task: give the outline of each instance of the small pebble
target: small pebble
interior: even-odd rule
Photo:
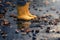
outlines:
[[[35,8],[34,4],[33,7],[34,8]]]
[[[7,34],[3,34],[2,37],[5,39],[7,36]]]
[[[56,13],[59,13],[59,11],[56,11]]]
[[[33,9],[37,11],[38,9],[37,8]]]
[[[60,33],[58,30],[56,33]]]
[[[34,33],[34,30],[30,31],[33,33]]]
[[[39,11],[42,11],[42,9],[39,9]]]
[[[36,38],[34,37],[32,37],[32,40],[36,40]]]
[[[50,30],[50,27],[48,27],[46,28]]]
[[[16,34],[20,33],[18,32],[20,31],[15,31]]]
[[[17,16],[13,14],[11,15],[10,16],[10,17],[17,18]]]
[[[10,26],[10,22],[6,19],[5,18],[1,24],[2,25],[6,26]]]
[[[46,33],[49,33],[49,30],[46,30]]]
[[[25,32],[24,27],[23,29],[22,27],[21,32]]]
[[[35,32],[36,34],[39,33],[39,30],[36,30]]]

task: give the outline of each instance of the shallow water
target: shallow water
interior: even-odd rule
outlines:
[[[3,39],[0,34],[0,40],[32,40],[33,34],[31,32],[29,34],[26,35],[21,35],[21,32],[18,33],[18,34],[15,33],[15,31],[17,29],[16,21],[13,21],[13,18],[9,17],[10,14],[16,14],[17,15],[17,11],[15,7],[13,11],[10,11],[8,10],[8,12],[6,13],[6,15],[5,15],[5,19],[8,19],[11,24],[10,27],[4,28],[1,26],[0,29],[2,29],[3,30],[4,29],[7,32],[8,36],[6,37],[6,39]],[[29,24],[29,27],[31,27],[30,30],[34,30],[34,33],[35,33],[35,30],[37,30],[38,29],[39,30],[39,33],[38,34],[36,34],[35,38],[36,37],[36,40],[41,40],[42,39],[42,40],[45,40],[47,38],[47,40],[58,40],[58,38],[60,38],[60,33],[58,34],[58,33],[46,33],[45,31],[46,31],[46,29],[49,26],[51,27],[52,30],[53,28],[58,29],[60,31],[60,27],[59,26],[60,26],[60,23],[59,22],[57,26],[54,26],[54,25],[44,25],[45,23],[41,23],[42,24],[45,26],[43,27],[43,29],[40,28],[39,25],[40,25],[40,22],[33,22],[32,24],[31,21],[27,22],[26,24]],[[48,5],[47,6],[43,4],[42,7],[41,6],[36,6],[36,7],[38,10],[35,10],[32,8],[32,5],[37,5],[37,4],[34,4],[33,3],[30,5],[30,11],[33,14],[40,16],[44,15],[44,12],[45,12],[45,14],[52,14],[53,15],[53,18],[52,19],[54,18],[59,18],[59,14],[56,13],[57,10],[60,11],[60,0],[57,1],[57,2],[54,3],[50,3],[50,5]],[[53,6],[56,8],[56,11],[52,11],[52,10],[50,10],[50,7]],[[39,10],[39,8],[42,8],[43,11],[38,11]],[[46,10],[49,10],[49,12],[46,12]],[[28,36],[30,35],[31,37]],[[23,25],[20,25],[23,26]],[[11,8],[11,7],[10,7]],[[59,12],[60,13],[60,12]],[[26,21],[25,21],[26,22]],[[22,22],[23,23],[23,22]],[[31,24],[30,23],[31,23]]]

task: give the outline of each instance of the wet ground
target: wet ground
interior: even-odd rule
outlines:
[[[5,26],[1,24],[0,26],[0,40],[60,40],[60,1],[58,0],[57,2],[54,3],[50,3],[49,5],[45,5],[46,4],[38,5],[38,4],[34,4],[35,2],[30,5],[30,11],[33,14],[37,15],[39,18],[35,20],[31,20],[31,21],[20,21],[20,23],[22,23],[20,26],[23,26],[22,24],[27,24],[30,30],[31,30],[31,32],[29,32],[28,34],[23,35],[22,32],[20,30],[18,32],[15,31],[17,30],[17,21],[16,21],[17,19],[12,17],[10,17],[11,14],[14,14],[17,15],[17,10],[16,10],[16,7],[15,8],[13,8],[14,10],[11,10],[11,7],[9,7],[9,9],[5,15],[5,18],[1,18],[0,21],[4,19],[8,20],[10,22],[10,25],[9,26]],[[49,15],[49,14],[53,16],[47,16],[46,18],[49,20],[47,22],[45,20],[40,19],[43,15],[47,15],[47,14]],[[59,21],[57,22],[57,24],[51,23],[50,25],[49,22],[53,22],[55,19],[59,19]],[[3,31],[7,33],[4,33],[5,34],[5,36],[3,35]],[[36,30],[39,30],[36,32]],[[26,26],[26,25],[23,25]],[[35,6],[33,7],[33,6]],[[45,17],[45,16],[44,16]],[[15,21],[14,21],[15,20]]]

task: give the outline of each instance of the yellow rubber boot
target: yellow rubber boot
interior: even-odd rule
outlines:
[[[18,5],[17,8],[18,15],[17,18],[20,19],[26,20],[30,20],[34,19],[34,17],[30,17],[28,14],[28,11],[30,11],[26,9],[28,9],[27,4],[27,3],[23,6]]]
[[[20,19],[26,20],[30,20],[34,19],[34,17],[30,17],[28,14],[30,13],[28,13],[29,9],[28,11],[28,7],[27,3],[23,6],[18,5],[17,8],[18,14],[17,18]]]
[[[31,14],[30,15],[29,8],[29,2],[28,2],[23,6],[18,5],[17,8],[18,16],[17,17],[18,19],[29,20],[35,19],[36,16],[35,16]]]

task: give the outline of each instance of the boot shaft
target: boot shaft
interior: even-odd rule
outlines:
[[[26,15],[29,10],[29,4],[31,3],[27,3],[23,6],[17,5],[17,11],[19,16],[22,15],[26,14],[24,15]]]

